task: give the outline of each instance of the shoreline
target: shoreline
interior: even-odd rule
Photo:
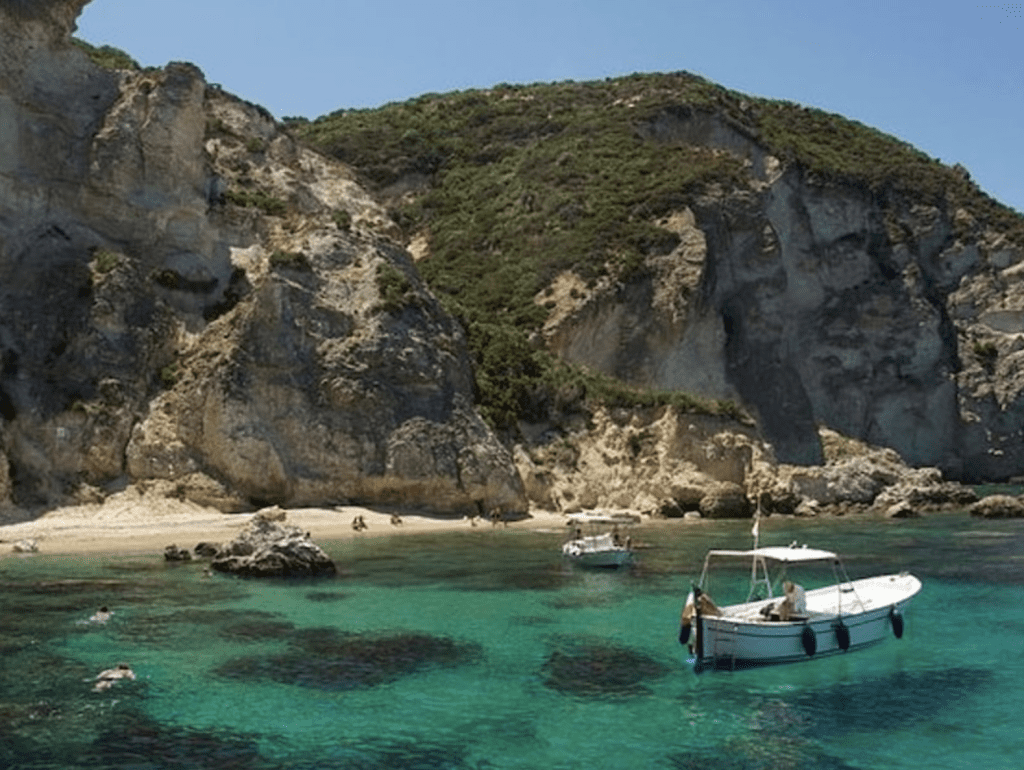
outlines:
[[[124,555],[148,553],[162,555],[166,546],[175,545],[190,551],[200,542],[225,542],[234,538],[256,513],[225,513],[189,502],[140,493],[130,489],[112,496],[103,503],[61,507],[46,512],[34,518],[0,525],[0,558],[27,555],[13,551],[15,543],[22,540],[36,540],[39,555],[107,554]],[[397,535],[412,533],[471,530],[474,524],[467,518],[436,516],[397,509],[380,510],[352,504],[328,508],[287,508],[285,522],[310,532],[313,541]],[[559,513],[537,510],[525,518],[500,524],[498,528],[562,529],[565,525],[565,516]],[[351,528],[354,516],[363,516],[367,529],[358,533]],[[492,528],[491,521],[477,518],[475,528]],[[402,524],[391,524],[392,512],[400,514]]]

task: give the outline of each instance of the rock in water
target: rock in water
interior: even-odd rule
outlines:
[[[177,545],[173,544],[164,548],[164,557],[166,561],[191,561],[192,557],[191,553],[188,550],[180,548]]]
[[[223,546],[214,557],[211,563],[213,569],[249,577],[312,576],[335,575],[337,570],[333,562],[321,548],[311,541],[309,534],[292,525],[284,524],[279,516],[257,513],[238,537]]]
[[[1024,518],[1024,500],[1008,495],[992,495],[982,499],[970,506],[969,511],[972,516],[987,518]]]

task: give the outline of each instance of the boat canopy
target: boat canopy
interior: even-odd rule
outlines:
[[[837,561],[839,557],[834,552],[810,548],[805,546],[797,547],[766,547],[750,550],[712,550],[708,552],[708,558],[715,557],[727,557],[751,559],[758,558],[786,563],[821,561]]]
[[[569,525],[578,524],[603,524],[607,525],[628,524],[638,524],[641,518],[635,514],[624,512],[595,512],[584,512],[569,514],[567,517]]]

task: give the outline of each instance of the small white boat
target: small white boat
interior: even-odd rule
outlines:
[[[563,555],[570,560],[583,566],[614,568],[627,565],[632,561],[632,544],[631,537],[623,532],[630,526],[639,523],[640,519],[636,515],[622,512],[583,512],[569,515],[567,525],[573,528],[570,539],[562,545]]]
[[[823,656],[855,651],[876,643],[891,635],[901,639],[904,628],[903,610],[921,587],[921,581],[907,573],[890,574],[851,581],[836,553],[792,545],[788,547],[763,547],[747,551],[713,550],[707,554],[699,584],[694,586],[684,606],[679,639],[694,655],[694,670],[739,668],[800,661]],[[751,564],[749,597],[742,603],[717,608],[708,592],[711,564],[731,560]],[[787,579],[789,566],[830,563],[836,583],[807,590]],[[773,592],[775,586],[784,586],[782,595]]]

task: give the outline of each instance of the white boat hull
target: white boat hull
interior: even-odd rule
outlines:
[[[632,554],[630,550],[623,547],[599,548],[589,548],[584,545],[580,545],[580,541],[570,541],[563,546],[563,555],[571,561],[582,566],[614,568],[627,565],[631,562]]]
[[[921,587],[920,581],[912,575],[902,574],[868,578],[843,585],[842,591],[835,585],[806,592],[807,613],[799,618],[787,621],[771,620],[760,613],[773,600],[764,600],[721,608],[721,616],[706,615],[693,619],[692,649],[695,655],[695,667],[698,671],[710,668],[726,669],[794,662],[862,649],[892,636],[901,637],[903,632],[902,610]]]

